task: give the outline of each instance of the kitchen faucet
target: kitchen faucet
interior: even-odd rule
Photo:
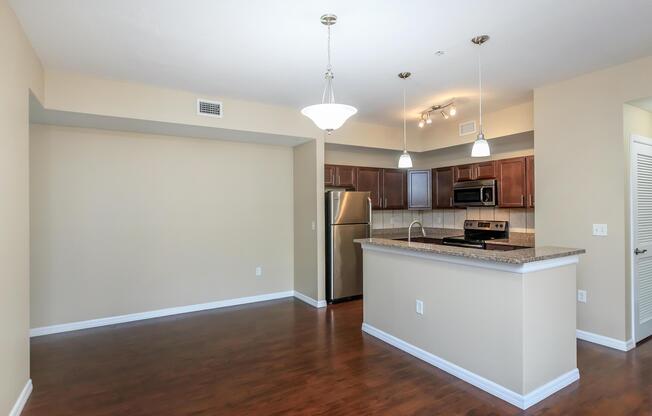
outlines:
[[[421,228],[421,232],[423,237],[426,237],[426,233],[423,226],[420,221],[416,220],[415,220],[411,222],[408,229],[408,243],[412,242],[411,241],[411,230],[413,225],[418,224]]]

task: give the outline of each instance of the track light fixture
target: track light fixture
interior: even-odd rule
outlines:
[[[448,119],[455,116],[457,113],[457,111],[453,100],[447,103],[442,105],[434,105],[421,112],[420,119],[418,123],[419,128],[423,128],[426,124],[430,125],[432,122],[431,113],[435,112],[439,112],[442,117],[447,120]]]

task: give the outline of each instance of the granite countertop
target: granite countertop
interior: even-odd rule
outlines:
[[[508,245],[531,248],[535,246],[534,237],[534,233],[509,232],[509,238],[505,239],[487,240],[492,244]],[[396,239],[408,237],[408,228],[393,228],[389,229],[375,229],[371,231],[372,237],[379,238]],[[434,228],[424,227],[427,237],[441,239],[446,237],[461,236],[465,233],[463,229]],[[421,237],[420,230],[415,227],[413,230],[413,237]]]
[[[507,251],[489,250],[413,242],[401,241],[395,238],[407,238],[407,228],[402,229],[385,229],[372,231],[373,238],[353,240],[357,243],[428,253],[454,256],[500,263],[515,264],[524,264],[539,261],[576,255],[585,253],[584,249],[550,246],[534,247],[534,235],[525,233],[510,233],[509,239],[497,240],[491,240],[492,244],[504,244],[521,246],[525,248]],[[428,237],[435,238],[462,235],[464,230],[429,228],[424,229]]]

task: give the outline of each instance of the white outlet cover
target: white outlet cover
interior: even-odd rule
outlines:
[[[255,271],[257,277],[258,276],[262,276],[262,267],[258,266]]]
[[[587,301],[587,291],[585,290],[578,290],[577,295],[577,299],[579,302],[586,303]]]
[[[607,236],[608,234],[608,229],[607,224],[593,224],[593,235],[596,236]]]
[[[424,312],[423,301],[419,300],[416,300],[416,313],[420,315],[423,315]]]

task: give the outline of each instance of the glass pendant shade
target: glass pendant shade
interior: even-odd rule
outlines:
[[[411,158],[407,150],[404,150],[399,159],[398,166],[398,168],[412,168],[413,166]]]
[[[486,157],[490,156],[490,150],[488,142],[485,138],[483,133],[479,133],[477,137],[473,144],[471,156],[474,157]]]
[[[308,106],[302,109],[301,113],[312,120],[319,129],[330,132],[339,128],[352,116],[357,113],[357,108],[348,105],[332,103],[324,103]]]

